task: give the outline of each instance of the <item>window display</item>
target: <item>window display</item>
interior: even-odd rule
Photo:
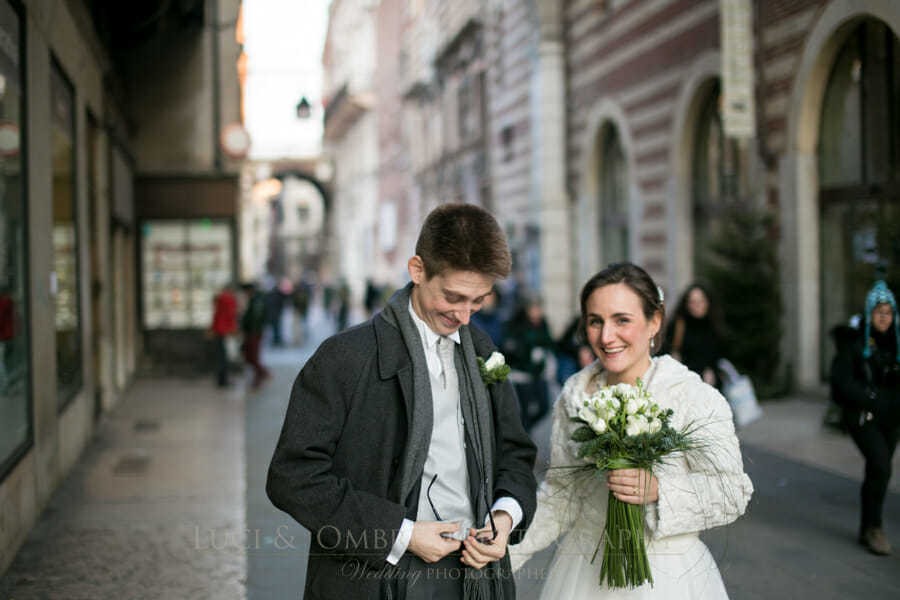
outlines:
[[[25,226],[24,162],[21,154],[20,125],[23,121],[21,42],[21,19],[5,0],[0,0],[0,34],[4,43],[0,44],[0,479],[4,476],[27,446],[30,436],[29,399],[29,348],[26,299],[27,273]]]
[[[52,140],[53,259],[53,270],[51,274],[51,292],[55,301],[56,352],[57,360],[57,389],[58,405],[61,410],[81,388],[83,379],[82,372],[81,324],[79,309],[77,211],[75,171],[75,106],[74,89],[58,65],[54,60],[51,76]]]
[[[143,284],[143,320],[145,329],[206,329],[212,322],[213,298],[233,278],[232,245],[232,228],[229,222],[204,219],[190,220],[164,220],[144,222],[142,230]]]

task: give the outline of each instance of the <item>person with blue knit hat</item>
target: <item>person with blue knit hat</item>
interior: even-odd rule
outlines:
[[[863,350],[863,355],[868,359],[872,354],[872,348],[875,344],[874,338],[869,337],[874,322],[876,332],[890,336],[891,324],[893,323],[894,344],[896,352],[896,361],[900,363],[900,327],[897,320],[893,318],[897,311],[897,303],[894,295],[883,280],[878,280],[867,295],[865,311],[866,316],[865,329],[865,337],[870,340]],[[883,308],[877,313],[873,312],[879,306]]]
[[[843,409],[845,426],[865,459],[865,473],[861,491],[862,504],[859,542],[872,552],[879,555],[888,555],[893,551],[882,527],[883,506],[891,475],[892,458],[900,435],[900,328],[897,317],[897,305],[895,297],[884,281],[878,280],[866,296],[863,331],[852,342],[841,347],[832,365],[831,382],[833,397]]]

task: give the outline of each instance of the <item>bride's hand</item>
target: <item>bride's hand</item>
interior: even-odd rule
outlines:
[[[658,500],[658,481],[655,475],[646,470],[638,469],[620,469],[607,472],[607,484],[609,488],[620,501],[632,504],[647,504]]]

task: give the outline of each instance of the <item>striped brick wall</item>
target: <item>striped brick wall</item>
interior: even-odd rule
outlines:
[[[588,138],[583,135],[592,108],[604,100],[610,100],[623,109],[633,144],[631,168],[637,185],[637,198],[631,197],[630,202],[640,205],[637,256],[654,277],[664,278],[667,271],[666,184],[670,177],[671,154],[677,142],[673,138],[673,125],[678,95],[687,69],[697,56],[719,46],[718,0],[632,0],[613,10],[591,0],[574,0],[566,7],[566,23],[568,82],[568,178],[572,189],[583,189],[585,153],[592,150],[583,143]]]
[[[772,158],[766,178],[766,196],[771,209],[777,209],[781,198],[777,169],[778,159],[787,152],[788,141],[787,136],[789,103],[795,83],[795,77],[808,36],[829,0],[769,0],[758,5],[756,15],[757,75],[758,97],[762,106],[757,107],[759,140],[764,154]]]
[[[778,2],[764,2],[759,5],[758,12],[757,35],[759,71],[757,77],[760,95],[763,100],[761,133],[765,134],[765,142],[769,150],[775,153],[783,153],[786,143],[787,108],[794,81],[794,77],[808,33],[826,3],[821,0],[795,0]]]
[[[461,30],[468,20],[474,17],[480,17],[484,3],[477,0],[458,0],[450,1],[432,0],[436,11],[438,26],[438,47],[442,48]]]

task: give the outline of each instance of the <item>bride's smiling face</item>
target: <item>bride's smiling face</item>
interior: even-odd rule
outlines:
[[[649,320],[645,315],[640,297],[625,283],[604,285],[592,292],[585,304],[585,329],[588,341],[607,372],[607,384],[624,383],[634,384],[636,379],[644,373],[650,364],[650,342],[660,329],[662,316],[657,312]]]

